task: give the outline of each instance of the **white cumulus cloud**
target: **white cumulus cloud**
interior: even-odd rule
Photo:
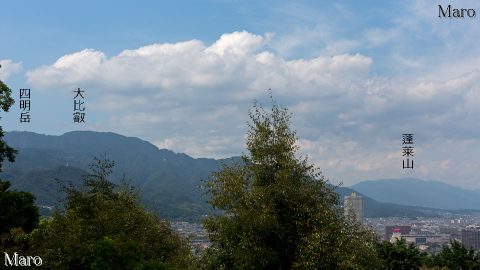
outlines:
[[[69,87],[82,87],[90,93],[88,103],[93,112],[104,116],[93,126],[99,129],[140,137],[157,145],[198,157],[227,157],[244,153],[244,137],[249,108],[255,98],[268,107],[267,89],[271,88],[274,96],[280,105],[288,107],[293,114],[293,128],[299,132],[301,150],[319,165],[328,177],[349,184],[356,180],[379,177],[399,177],[405,174],[401,167],[401,133],[415,133],[418,140],[417,170],[411,176],[438,179],[460,176],[463,186],[474,186],[476,167],[468,160],[478,160],[478,153],[473,150],[480,145],[479,109],[480,103],[479,72],[475,65],[462,64],[462,68],[457,71],[452,67],[447,76],[435,77],[430,74],[438,74],[436,67],[420,75],[378,75],[371,71],[376,68],[377,58],[356,51],[320,54],[310,57],[288,58],[270,49],[275,42],[272,34],[259,35],[243,31],[223,34],[210,45],[198,40],[153,44],[126,50],[112,56],[94,49],[87,49],[59,57],[54,63],[36,68],[27,72],[27,80],[33,87],[49,91],[63,91]],[[389,42],[390,37],[375,42],[381,44]],[[405,59],[410,59],[410,55],[400,55]]]
[[[51,65],[47,65],[28,72],[27,76],[29,83],[39,88],[55,90],[63,87],[84,84],[92,84],[109,89],[121,90],[133,87],[142,88],[154,88],[160,91],[184,88],[205,88],[218,87],[230,84],[242,84],[241,88],[245,90],[257,90],[263,87],[281,86],[286,87],[284,78],[294,82],[315,87],[319,83],[328,83],[333,80],[342,80],[346,77],[363,75],[367,73],[372,60],[367,57],[358,54],[350,55],[346,54],[329,57],[320,57],[306,60],[302,59],[288,61],[265,50],[264,45],[271,39],[271,34],[260,36],[243,31],[222,35],[219,40],[208,46],[197,40],[167,44],[154,44],[131,50],[125,50],[116,56],[108,57],[102,52],[91,49],[87,49],[64,56]]]
[[[0,80],[4,80],[8,79],[11,75],[21,71],[22,69],[22,64],[19,62],[13,62],[12,60],[6,59],[4,60],[0,60],[0,67],[1,65],[0,72]]]

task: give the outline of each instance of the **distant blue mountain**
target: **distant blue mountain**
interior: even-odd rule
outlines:
[[[469,190],[454,186],[438,181],[429,181],[411,178],[403,178],[401,179],[388,179],[370,180],[361,182],[352,186],[352,188],[378,201],[405,205],[437,208],[450,210],[463,209],[480,209],[480,191],[476,190]]]

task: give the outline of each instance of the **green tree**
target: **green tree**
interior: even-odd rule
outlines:
[[[3,138],[4,134],[2,127],[0,125],[0,172],[1,172],[3,161],[7,158],[10,162],[14,162],[16,152],[13,148],[7,145]],[[3,111],[7,112],[14,103],[14,101],[11,95],[11,89],[0,80],[0,106],[3,110]]]
[[[418,269],[422,266],[423,256],[426,256],[420,252],[412,243],[407,245],[406,241],[403,238],[393,243],[386,241],[379,243],[377,249],[379,257],[381,261],[382,269],[389,270],[407,270]]]
[[[20,228],[24,231],[29,232],[37,225],[39,216],[38,209],[34,204],[35,198],[31,193],[23,192],[9,190],[10,184],[8,181],[4,181],[0,179],[0,236],[3,239],[11,237],[1,236],[4,234],[9,234],[11,229]],[[5,159],[14,163],[16,151],[6,143],[3,138],[4,134],[2,127],[0,125],[0,172],[2,172],[2,166]],[[3,111],[8,112],[9,108],[15,103],[11,95],[11,89],[0,80],[0,106]],[[9,241],[2,240],[0,246],[5,248],[5,243]]]
[[[85,176],[83,185],[78,188],[71,185],[65,188],[66,194],[65,213],[56,212],[51,219],[44,220],[37,229],[32,232],[32,248],[35,253],[42,257],[45,266],[54,269],[187,269],[190,263],[189,250],[184,241],[175,234],[167,222],[161,220],[151,213],[144,210],[139,202],[137,193],[128,184],[114,185],[108,178],[112,171],[114,163],[107,160],[97,160],[91,167],[91,173]]]
[[[38,208],[34,205],[35,198],[31,193],[8,190],[10,183],[7,181],[0,181],[0,235],[7,233],[13,228],[21,228],[26,232],[31,232],[38,223],[39,214],[38,213]]]
[[[373,234],[360,226],[345,219],[338,208],[338,196],[326,182],[318,169],[308,163],[307,158],[297,157],[297,135],[290,128],[291,115],[272,100],[272,110],[268,112],[255,102],[250,114],[249,130],[247,134],[247,143],[248,154],[242,156],[242,162],[231,166],[225,166],[211,177],[204,185],[210,198],[210,205],[219,210],[224,214],[206,219],[205,223],[212,245],[203,258],[204,267],[209,269],[375,269],[374,240]]]
[[[471,249],[468,249],[459,242],[457,241],[452,241],[449,246],[447,245],[443,246],[442,250],[434,258],[434,265],[440,267],[446,267],[453,270],[462,269],[469,270],[480,269],[480,258],[478,254],[475,254],[475,251]]]

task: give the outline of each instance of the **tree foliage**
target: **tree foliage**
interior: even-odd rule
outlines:
[[[10,183],[7,181],[0,181],[0,235],[7,233],[13,228],[21,228],[26,232],[31,232],[38,223],[39,216],[38,209],[34,204],[35,198],[31,193],[9,190]]]
[[[0,247],[4,248],[8,248],[11,242],[4,239],[11,239],[11,236],[17,234],[13,231],[10,235],[10,230],[17,228],[21,228],[21,231],[29,232],[37,225],[39,216],[38,209],[34,204],[35,198],[31,193],[9,190],[10,184],[8,181],[2,181],[0,178],[0,236],[2,240],[0,244]],[[2,166],[5,159],[11,162],[15,161],[15,155],[17,151],[8,145],[3,139],[4,135],[2,127],[0,125],[0,172],[2,172]],[[0,106],[3,111],[7,112],[14,103],[14,101],[11,95],[11,89],[0,80]]]
[[[154,215],[144,210],[138,200],[138,196],[128,184],[124,183],[118,186],[114,185],[108,178],[112,171],[114,163],[107,160],[98,160],[91,167],[91,173],[85,176],[83,185],[78,188],[72,185],[65,187],[66,194],[65,213],[56,212],[51,219],[42,221],[38,229],[32,231],[32,248],[36,254],[42,257],[45,266],[55,269],[169,269],[188,268],[189,250],[183,241],[173,232],[168,223],[159,219]]]
[[[377,253],[381,263],[381,269],[423,269],[448,270],[465,269],[471,270],[480,269],[480,257],[479,253],[465,247],[459,242],[455,240],[450,243],[450,245],[444,245],[441,251],[437,255],[420,252],[413,243],[409,244],[406,243],[405,238],[392,243],[385,241],[378,244]]]
[[[403,238],[393,243],[386,241],[378,244],[378,255],[381,261],[382,269],[389,270],[407,270],[418,269],[422,266],[424,254],[423,254],[412,244],[407,244]]]
[[[281,108],[272,100],[272,110],[268,112],[255,102],[250,114],[249,129],[246,142],[248,153],[242,157],[243,162],[232,166],[224,166],[222,170],[213,174],[210,180],[204,184],[211,198],[210,203],[213,207],[222,211],[222,215],[210,217],[204,222],[213,245],[207,252],[204,258],[205,267],[209,269],[372,269],[376,263],[374,253],[374,238],[372,233],[363,229],[360,225],[344,219],[338,207],[338,196],[326,182],[317,168],[309,163],[307,158],[297,157],[298,146],[296,133],[290,129],[291,116],[285,108]]]
[[[0,125],[0,171],[1,173],[3,161],[5,160],[5,158],[11,162],[13,162],[15,158],[16,151],[5,142],[3,138],[4,134],[2,127]],[[9,108],[14,104],[14,100],[11,96],[11,89],[0,80],[0,107],[4,110],[2,111],[8,112]]]
[[[446,267],[449,269],[468,269],[472,270],[476,269],[480,269],[480,255],[473,250],[472,249],[468,249],[459,242],[457,241],[453,241],[448,245],[444,245],[440,253],[433,257],[434,266],[441,267]]]

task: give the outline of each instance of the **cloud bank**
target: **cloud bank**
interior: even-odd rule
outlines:
[[[13,74],[20,72],[22,69],[22,64],[19,62],[13,62],[12,60],[6,59],[4,60],[0,60],[0,67],[1,65],[0,72],[0,80],[4,81],[5,80],[6,80]]]
[[[458,178],[458,185],[478,187],[473,161],[479,159],[480,140],[479,116],[480,100],[480,72],[475,65],[459,62],[463,68],[442,77],[403,75],[379,75],[372,72],[377,63],[377,58],[357,52],[321,54],[314,57],[287,59],[270,47],[276,44],[273,34],[258,35],[244,31],[222,34],[217,41],[208,45],[199,40],[154,44],[123,51],[113,57],[94,49],[87,49],[62,56],[52,64],[39,67],[26,73],[29,84],[44,91],[58,92],[77,87],[89,89],[93,109],[106,118],[93,127],[141,137],[155,143],[160,147],[165,147],[199,157],[224,157],[241,154],[244,149],[244,136],[248,119],[247,112],[254,98],[268,106],[267,89],[271,89],[280,105],[288,107],[293,114],[293,124],[299,135],[302,152],[318,164],[329,178],[347,183],[364,178],[401,177],[408,173],[401,169],[401,133],[414,133],[416,140],[416,177],[435,179]],[[394,38],[377,29],[366,32],[372,42],[367,46],[379,46]],[[401,55],[401,59],[408,59],[408,55]],[[431,73],[439,71],[433,67]]]

